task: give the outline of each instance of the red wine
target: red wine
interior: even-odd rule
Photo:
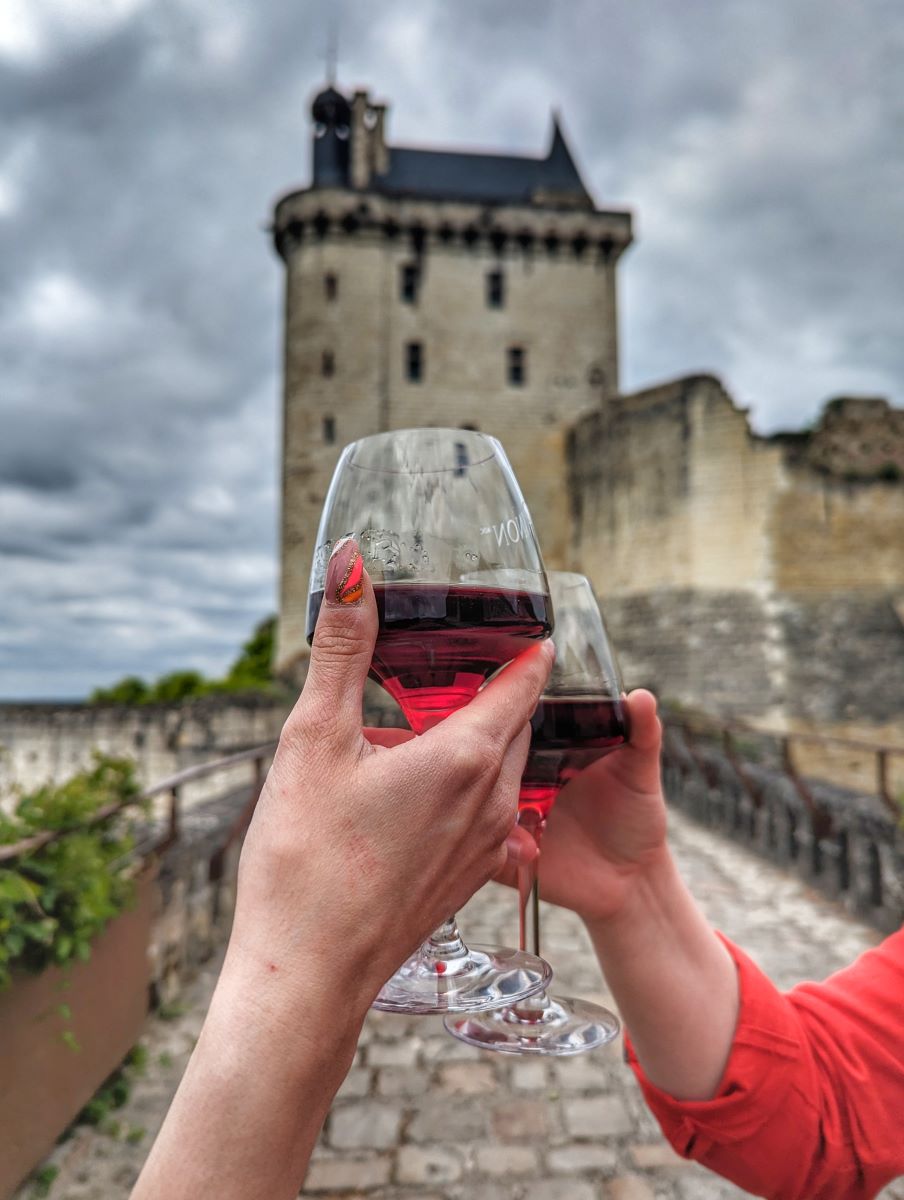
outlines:
[[[529,642],[547,637],[551,631],[549,598],[536,593],[470,585],[408,583],[374,584],[374,589],[379,615],[379,631],[370,674],[399,704],[413,730],[420,734],[472,699],[482,684],[497,670],[527,648]],[[312,639],[322,600],[322,591],[310,596],[308,614],[308,641]]]
[[[627,713],[622,700],[589,696],[543,696],[531,720],[532,736],[519,798],[522,824],[534,828],[545,821],[559,791],[573,777],[593,762],[625,744],[629,735]]]

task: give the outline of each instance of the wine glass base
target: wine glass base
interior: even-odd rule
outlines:
[[[552,970],[544,960],[524,952],[501,947],[471,946],[466,954],[451,960],[435,959],[420,952],[407,961],[382,989],[371,1007],[384,1012],[421,1015],[467,1013],[506,1007],[542,992],[551,982]]]
[[[605,1008],[579,999],[551,995],[544,1006],[535,999],[522,1006],[511,1006],[471,1017],[448,1019],[444,1022],[447,1031],[460,1040],[482,1049],[518,1055],[569,1056],[594,1050],[613,1041],[620,1030],[619,1020]]]

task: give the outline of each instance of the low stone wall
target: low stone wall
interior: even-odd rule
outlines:
[[[904,922],[904,828],[875,796],[854,792],[820,780],[795,777],[782,768],[775,740],[765,736],[745,738],[743,757],[729,755],[716,739],[690,734],[679,725],[666,721],[663,766],[667,801],[721,834],[751,846],[769,859],[795,871],[884,932],[895,930]]]
[[[276,739],[291,705],[291,698],[250,693],[242,695],[214,695],[167,705],[0,704],[0,805],[12,803],[15,788],[31,789],[49,782],[57,782],[90,765],[93,750],[134,759],[141,784],[151,785],[183,768],[210,761]],[[211,795],[211,787],[222,792],[222,779],[215,777],[191,786],[185,798],[189,802]]]
[[[155,1005],[175,1003],[184,985],[195,975],[200,965],[218,951],[228,937],[232,920],[241,838],[237,839],[225,852],[221,852],[234,826],[240,821],[252,794],[250,785],[197,805],[183,813],[178,841],[162,854],[158,879],[158,907],[154,917],[150,953],[151,958],[152,1000]]]

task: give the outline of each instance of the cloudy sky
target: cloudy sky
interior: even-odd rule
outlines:
[[[880,393],[904,403],[904,8],[895,0],[784,0],[780,5],[751,0],[456,0],[381,0],[0,0],[0,697],[74,697],[129,672],[151,676],[187,665],[219,673],[256,621],[275,607],[281,268],[263,231],[275,194],[308,181],[309,100],[321,77],[330,13],[340,11],[340,84],[369,86],[391,103],[389,140],[539,152],[546,147],[551,106],[561,106],[572,143],[597,202],[634,208],[638,240],[622,265],[624,383],[628,388],[699,368],[718,371],[761,431],[802,425],[835,393]]]

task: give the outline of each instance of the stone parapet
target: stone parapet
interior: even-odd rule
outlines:
[[[738,841],[785,868],[794,871],[885,933],[897,929],[904,921],[904,828],[874,796],[849,790],[818,779],[801,779],[782,769],[778,747],[769,737],[756,737],[747,748],[749,757],[728,754],[715,738],[690,733],[675,722],[666,721],[663,760],[664,781],[668,802],[722,835]]]
[[[0,804],[13,802],[15,789],[29,790],[49,782],[58,782],[90,765],[93,751],[134,759],[140,784],[147,786],[180,770],[276,739],[291,705],[291,697],[249,693],[211,696],[171,704],[151,705],[36,704],[0,704]],[[222,790],[222,781],[215,777],[190,786],[186,798],[190,801],[210,794],[210,786]]]

